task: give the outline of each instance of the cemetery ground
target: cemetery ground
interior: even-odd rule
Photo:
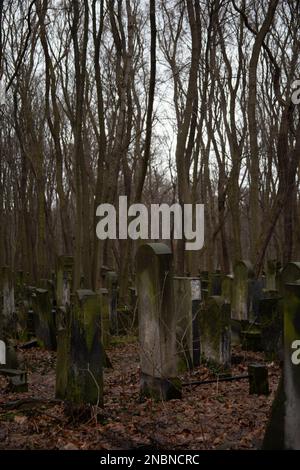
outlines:
[[[148,450],[260,449],[272,402],[279,381],[280,369],[278,362],[268,363],[270,394],[266,396],[249,395],[249,384],[248,379],[199,385],[184,385],[182,400],[174,400],[158,403],[149,399],[141,403],[140,390],[139,349],[137,339],[124,337],[115,339],[107,352],[113,367],[104,369],[104,409],[93,407],[82,417],[72,417],[64,403],[55,399],[55,370],[56,354],[39,348],[34,348],[27,350],[17,349],[20,362],[28,372],[28,393],[9,393],[8,382],[4,377],[0,377],[0,449],[67,449],[122,450],[137,449]],[[231,375],[247,374],[248,363],[264,362],[264,354],[244,351],[239,347],[233,347]],[[217,378],[218,371],[204,364],[197,368],[180,376],[183,383],[213,379]]]

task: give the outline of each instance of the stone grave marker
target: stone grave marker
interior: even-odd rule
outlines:
[[[210,362],[223,367],[226,369],[230,368],[231,362],[231,340],[230,317],[231,317],[230,306],[221,296],[211,296],[206,302],[201,311],[200,318],[200,338],[201,356]]]
[[[71,308],[69,321],[64,332],[61,331],[61,337],[59,341],[56,375],[56,396],[64,399],[74,406],[87,405],[92,405],[103,406],[103,349],[101,339],[101,299],[99,295],[90,290],[85,289],[83,290],[77,290]]]
[[[169,247],[162,243],[140,245],[136,257],[136,277],[138,293],[139,327],[139,336],[141,356],[141,395],[159,400],[167,400],[181,397],[181,384],[177,377],[178,371],[178,359],[176,345],[176,320],[174,302],[174,294],[172,274],[172,253]]]

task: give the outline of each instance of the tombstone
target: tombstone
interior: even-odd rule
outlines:
[[[72,280],[71,282],[72,277],[73,265],[73,257],[69,256],[59,256],[57,262],[56,287],[56,303],[58,307],[65,306],[70,303],[71,286]]]
[[[249,291],[249,281],[254,278],[254,274],[252,266],[249,260],[241,260],[235,264],[234,269],[234,283],[233,290],[232,313],[232,318],[239,321],[244,320],[248,321],[249,319],[250,304]]]
[[[221,293],[221,295],[227,303],[232,304],[233,292],[234,278],[233,274],[229,274],[225,276],[224,276],[222,280]]]
[[[118,276],[116,272],[112,271],[108,271],[106,274],[106,284],[108,292],[109,312],[111,329],[112,333],[117,335],[119,334],[118,315],[117,309],[118,307]]]
[[[103,406],[103,349],[101,339],[101,300],[99,295],[92,291],[86,290],[77,290],[74,299],[74,303],[71,308],[69,321],[64,332],[60,330],[56,375],[56,396],[64,399],[74,407],[84,405],[92,405]]]
[[[108,298],[108,290],[105,288],[101,288],[100,290],[99,288],[99,293],[101,301],[101,333],[102,343],[105,350],[110,344],[110,321],[109,314],[110,312]]]
[[[300,280],[285,285],[285,290],[286,294],[284,300],[284,382],[285,404],[284,437],[285,435],[285,448],[292,450],[300,450],[300,359]]]
[[[286,284],[292,283],[297,280],[300,279],[300,262],[290,262],[285,265],[285,266],[280,272],[278,276],[278,284],[280,295],[285,296],[286,293],[289,292],[286,288]]]
[[[4,265],[1,270],[1,277],[0,281],[1,289],[1,299],[0,314],[2,317],[2,321],[0,317],[0,328],[2,328],[4,335],[14,336],[16,332],[16,323],[15,306],[13,274],[10,268]]]
[[[192,369],[193,365],[193,329],[192,306],[192,297],[191,280],[187,277],[173,277],[174,289],[174,298],[176,322],[176,340],[178,355],[178,368],[180,372]]]
[[[174,302],[174,295],[172,273],[172,253],[169,247],[162,243],[141,245],[136,254],[139,323],[139,335],[141,355],[141,395],[145,397],[151,397],[158,400],[167,400],[181,397],[181,384],[177,377],[178,369],[178,363],[176,345],[176,320]]]
[[[231,341],[230,318],[231,317],[230,306],[221,296],[214,296],[209,298],[202,308],[200,316],[200,339],[201,357],[205,358],[208,361],[221,366],[226,369],[230,368],[231,362]]]
[[[258,322],[259,320],[259,309],[260,301],[263,299],[264,295],[264,291],[266,284],[266,282],[265,277],[262,277],[258,279],[253,279],[249,281],[249,302],[250,300],[249,309],[249,320],[252,322]]]
[[[262,348],[265,354],[266,360],[272,361],[276,359],[280,359],[282,354],[283,317],[283,313],[281,305],[281,298],[278,293],[278,291],[272,291],[264,290],[264,297],[259,304],[259,317],[261,333],[261,338]]]
[[[56,338],[55,315],[55,311],[53,308],[53,304],[50,292],[45,289],[37,288],[33,297],[34,323],[34,327],[37,338],[43,347],[50,350],[56,350]]]

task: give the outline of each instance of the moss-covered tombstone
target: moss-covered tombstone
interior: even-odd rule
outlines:
[[[210,362],[223,367],[226,369],[230,368],[231,362],[231,340],[230,317],[231,317],[230,306],[221,296],[214,296],[209,298],[201,310],[200,319],[200,340],[201,356]]]
[[[165,400],[181,397],[181,389],[179,380],[177,379],[178,365],[176,342],[176,319],[174,303],[174,294],[172,274],[172,253],[167,245],[160,243],[140,245],[136,256],[139,322],[139,334],[141,357],[141,395],[160,400]]]
[[[101,339],[101,300],[99,295],[90,290],[78,290],[75,295],[74,302],[71,309],[69,320],[65,326],[65,329],[60,331],[59,338],[57,368],[56,395],[61,397],[73,405],[103,405],[103,349]]]

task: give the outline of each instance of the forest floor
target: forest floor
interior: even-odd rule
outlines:
[[[258,449],[261,445],[273,398],[279,381],[280,369],[277,363],[268,363],[270,392],[269,396],[249,395],[249,384],[247,379],[229,382],[222,382],[198,386],[184,386],[182,399],[159,403],[148,400],[141,403],[139,395],[139,355],[137,342],[123,341],[107,351],[114,368],[104,370],[104,410],[93,408],[90,418],[83,423],[73,422],[66,414],[63,403],[58,403],[54,400],[55,388],[55,354],[36,348],[28,350],[19,350],[20,358],[28,372],[29,391],[25,393],[11,393],[7,391],[7,380],[0,376],[0,449],[80,449],[115,450],[140,449],[147,450]],[[232,375],[246,374],[248,362],[263,362],[263,354],[243,351],[235,348],[232,359],[243,359],[240,363],[232,367]],[[181,376],[183,382],[197,381],[215,378],[214,372],[203,365]]]

